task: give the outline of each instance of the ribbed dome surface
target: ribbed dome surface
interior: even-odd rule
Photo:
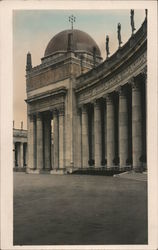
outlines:
[[[95,46],[96,50],[96,54],[97,56],[101,56],[100,50],[98,46],[94,40],[85,32],[76,29],[74,30],[73,30],[73,48],[75,52],[77,52],[81,51],[93,53],[93,49]],[[68,45],[68,33],[71,33],[72,31],[72,30],[65,30],[57,34],[52,38],[48,44],[44,55],[45,57],[50,55],[56,52],[63,52],[67,51]]]

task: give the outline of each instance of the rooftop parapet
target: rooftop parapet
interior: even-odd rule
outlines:
[[[135,47],[140,46],[145,40],[146,42],[147,34],[147,19],[145,19],[145,20],[137,32],[131,36],[127,42],[121,47],[111,56],[106,59],[105,60],[105,61],[94,68],[83,74],[77,77],[76,80],[77,88],[79,88],[85,85],[85,82],[87,79],[90,80],[96,76],[98,78],[99,75],[100,77],[109,71],[110,74],[110,71],[118,64],[116,63],[120,63],[120,59],[126,58],[127,54],[131,51],[135,52],[134,51]]]

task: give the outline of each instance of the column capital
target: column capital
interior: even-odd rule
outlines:
[[[41,120],[42,117],[42,113],[41,112],[37,112],[36,114],[36,118],[37,120]]]
[[[131,77],[128,82],[129,85],[133,85],[135,82],[135,81],[134,77]]]
[[[139,89],[139,84],[137,82],[135,82],[132,84],[131,85],[133,91],[138,91]]]
[[[61,115],[62,116],[66,115],[65,114],[65,107],[64,106],[61,106],[58,108],[59,116]]]
[[[147,79],[147,65],[141,72],[141,74],[140,74],[144,81],[148,80]]]
[[[113,102],[112,93],[107,93],[109,94],[104,95],[104,99],[105,98],[107,103],[112,103]]]
[[[93,106],[96,108],[100,108],[100,100],[98,99],[94,99],[92,102]]]
[[[87,113],[87,106],[88,105],[84,104],[80,107],[82,111],[82,113]]]
[[[80,115],[81,113],[81,109],[80,105],[77,109],[77,115]]]
[[[120,87],[115,90],[117,91],[119,96],[121,97],[125,97],[126,95],[125,87],[124,89],[121,85]]]
[[[129,79],[131,80],[128,81],[128,83],[131,87],[133,91],[137,91],[139,89],[139,85],[137,80],[135,80],[137,79],[133,77]]]
[[[58,116],[59,112],[57,108],[55,108],[52,110],[53,114],[53,115]]]
[[[28,114],[28,116],[30,120],[30,122],[33,122],[35,119],[35,114]]]

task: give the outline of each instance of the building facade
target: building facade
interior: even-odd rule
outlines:
[[[27,162],[27,130],[21,129],[17,129],[13,128],[13,169],[16,171],[24,171],[26,170]]]
[[[132,34],[128,41],[121,47],[110,57],[103,61],[100,50],[96,43],[87,33],[76,29],[62,31],[52,38],[46,49],[40,65],[32,68],[31,57],[31,53],[27,54],[26,76],[28,131],[28,156],[27,173],[39,173],[45,171],[52,173],[63,173],[72,172],[77,169],[98,169],[102,168],[107,169],[111,169],[115,168],[124,169],[128,168],[138,171],[147,168],[146,141],[146,116],[147,62],[147,17],[144,21],[138,32]],[[53,133],[53,141],[54,147],[51,151],[51,133]]]

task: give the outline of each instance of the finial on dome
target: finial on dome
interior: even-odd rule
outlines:
[[[28,70],[32,69],[32,63],[31,54],[29,51],[27,54],[26,67],[26,71],[30,71]]]
[[[76,17],[74,15],[70,15],[72,16],[69,16],[69,21],[71,24],[71,28],[73,31],[73,24],[76,20]]]

